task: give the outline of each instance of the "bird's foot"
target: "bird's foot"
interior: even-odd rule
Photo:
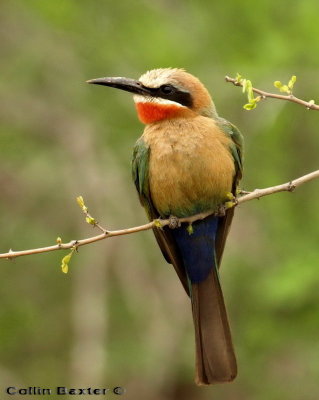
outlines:
[[[169,225],[168,225],[170,229],[175,229],[181,226],[181,224],[179,220],[176,216],[170,215],[169,218]]]
[[[228,200],[224,203],[218,206],[216,213],[217,216],[225,216],[227,210],[236,206],[237,206],[238,202],[238,200],[234,195],[234,194],[230,192],[226,194],[226,199]]]
[[[220,217],[225,216],[226,212],[226,208],[227,209],[225,205],[226,204],[223,204],[219,205],[215,213],[216,215],[216,216]]]

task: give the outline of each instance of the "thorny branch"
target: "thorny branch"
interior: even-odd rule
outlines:
[[[253,92],[261,96],[262,99],[269,98],[273,98],[293,102],[304,106],[308,109],[315,110],[319,111],[319,105],[317,105],[313,102],[311,101],[309,102],[298,98],[293,95],[294,94],[283,95],[272,93],[267,92],[256,88],[252,88]],[[243,85],[241,82],[236,79],[226,76],[225,78],[226,82],[228,82],[232,83],[236,86],[238,86],[242,87]]]
[[[99,228],[102,232],[101,234],[88,238],[77,240],[72,240],[67,243],[59,243],[55,245],[45,247],[19,251],[15,251],[11,250],[6,253],[0,254],[0,258],[7,259],[12,259],[16,257],[53,251],[65,249],[72,249],[102,240],[115,236],[126,235],[151,229],[156,227],[160,228],[171,224],[171,220],[167,219],[163,220],[159,219],[154,220],[146,224],[126,229],[111,231],[105,229],[96,223],[92,223],[95,219],[87,212],[87,208],[84,212],[87,218],[92,218],[92,222],[87,222]],[[254,199],[258,199],[265,196],[285,191],[291,192],[299,186],[314,179],[319,178],[319,169],[310,173],[286,183],[262,189],[256,189],[251,192],[245,192],[233,201],[233,206],[237,206],[243,203]],[[209,211],[204,213],[200,213],[192,216],[178,219],[178,223],[192,223],[217,212],[213,211]]]

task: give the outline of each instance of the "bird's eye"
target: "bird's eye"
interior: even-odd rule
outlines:
[[[174,89],[173,86],[169,85],[162,85],[160,88],[160,89],[162,93],[168,95],[166,94],[170,94],[172,93]]]

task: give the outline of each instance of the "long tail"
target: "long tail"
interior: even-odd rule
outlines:
[[[237,376],[237,366],[224,301],[219,281],[215,268],[209,274],[205,281],[200,283],[192,284],[192,308],[195,331],[196,351],[196,375],[195,380],[197,384],[204,385],[231,381]]]
[[[185,226],[173,231],[176,242],[180,252],[190,285],[190,291],[195,332],[196,350],[196,384],[203,385],[231,381],[237,376],[237,366],[222,292],[219,281],[215,250],[215,241],[219,225],[219,217],[209,217],[193,224],[193,233],[188,233]]]

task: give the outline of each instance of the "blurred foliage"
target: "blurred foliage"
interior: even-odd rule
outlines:
[[[94,217],[110,230],[144,223],[146,219],[137,199],[130,175],[131,148],[143,128],[137,120],[130,95],[110,89],[88,86],[85,80],[102,76],[125,76],[136,78],[148,69],[169,66],[183,67],[200,78],[211,91],[220,114],[237,125],[246,137],[245,178],[242,185],[247,190],[281,183],[318,168],[319,135],[315,132],[319,115],[296,105],[273,100],[264,101],[252,112],[243,111],[242,91],[224,82],[224,75],[235,76],[238,71],[251,79],[256,87],[271,91],[275,80],[287,82],[294,73],[299,79],[294,91],[297,97],[318,99],[318,1],[262,0],[255,2],[192,0],[125,1],[69,0],[2,0],[0,7],[1,62],[0,67],[0,185],[1,252],[53,244],[59,235],[64,241],[96,234],[94,228],[87,224],[75,202],[76,196],[83,195]],[[194,339],[189,303],[172,268],[165,263],[150,232],[112,239],[83,248],[72,256],[72,268],[68,275],[60,273],[61,258],[67,254],[58,252],[1,262],[0,315],[0,379],[3,390],[7,385],[53,387],[60,385],[110,387],[121,385],[127,388],[127,398],[167,399],[274,400],[312,400],[319,397],[319,345],[318,204],[318,181],[303,186],[293,194],[283,193],[246,204],[238,208],[223,263],[222,276],[238,358],[239,376],[233,384],[204,388],[196,387],[193,382]]]

